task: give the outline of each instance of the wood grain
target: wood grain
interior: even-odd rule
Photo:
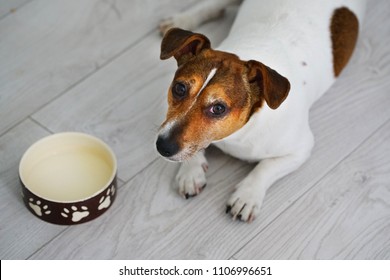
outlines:
[[[48,102],[65,92],[73,86],[95,72],[142,38],[148,33],[156,29],[157,24],[160,18],[180,9],[192,2],[185,3],[181,1],[167,0],[160,1],[142,0],[130,1],[122,0],[118,1],[76,0],[63,1],[59,0],[35,0],[28,4],[27,8],[18,10],[12,17],[6,17],[1,20],[0,29],[1,38],[0,53],[0,59],[2,66],[0,70],[0,90],[2,97],[0,104],[1,121],[0,126],[0,135]]]
[[[62,226],[52,225],[42,221],[33,216],[25,207],[21,195],[21,188],[18,177],[18,167],[20,158],[30,145],[42,137],[49,135],[49,133],[31,121],[27,120],[11,130],[4,136],[0,137],[0,222],[0,259],[23,259],[28,257],[58,234],[66,228]]]

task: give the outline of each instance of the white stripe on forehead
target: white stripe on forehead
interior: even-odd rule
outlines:
[[[181,118],[183,118],[193,107],[196,103],[201,93],[215,75],[217,71],[217,68],[213,68],[208,75],[206,79],[201,88],[197,94],[193,99],[191,105],[186,108],[182,111],[176,117],[176,119],[172,120],[164,125],[159,131],[159,135],[168,135],[172,131],[171,130],[176,124],[180,122]]]
[[[213,77],[215,76],[217,69],[218,68],[213,68],[210,72],[205,81],[201,89],[199,90],[198,95],[199,95],[208,84]]]
[[[160,128],[158,135],[164,137],[169,137],[170,132],[172,128],[176,125],[177,121],[178,120],[174,119],[164,124],[165,125]]]

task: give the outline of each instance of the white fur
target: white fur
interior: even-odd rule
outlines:
[[[257,60],[272,68],[288,79],[291,85],[291,90],[288,97],[278,109],[272,110],[265,106],[252,116],[246,125],[236,132],[214,144],[225,152],[243,160],[260,162],[248,176],[240,183],[228,202],[230,212],[234,218],[238,217],[245,221],[251,221],[259,213],[263,199],[268,188],[277,180],[297,169],[309,156],[314,143],[308,120],[309,108],[331,85],[335,80],[333,71],[330,29],[331,18],[335,9],[342,7],[346,7],[355,13],[361,26],[366,1],[360,0],[272,0],[246,0],[242,5],[228,36],[217,49],[237,54],[243,60]],[[193,170],[199,171],[200,159],[195,157],[181,167],[178,175],[180,188],[188,189],[182,182],[194,177]],[[214,2],[213,9],[217,6],[221,9],[231,0],[219,0]],[[199,9],[194,9],[187,13],[194,17]],[[202,2],[203,8],[206,2]]]
[[[163,125],[160,129],[158,135],[162,137],[166,137],[170,132],[172,128],[176,125],[177,121],[176,120],[172,120],[168,122]]]
[[[198,96],[202,93],[203,89],[207,86],[211,79],[215,76],[217,69],[218,68],[213,68],[208,75],[204,83],[198,93]]]
[[[186,161],[182,163],[179,169],[178,173],[176,177],[176,181],[178,182],[179,189],[179,193],[184,197],[189,198],[185,196],[187,195],[191,196],[199,194],[201,190],[205,187],[206,183],[206,178],[205,174],[207,170],[208,166],[207,160],[204,155],[204,149],[192,157],[190,161]]]

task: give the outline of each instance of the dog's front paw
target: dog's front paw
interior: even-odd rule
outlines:
[[[226,212],[231,214],[234,220],[238,219],[245,222],[251,223],[259,213],[263,199],[263,195],[258,194],[253,188],[249,188],[241,187],[236,190],[231,196],[227,203]]]
[[[206,184],[206,178],[205,174],[208,167],[207,162],[197,164],[185,163],[182,164],[176,177],[176,179],[179,189],[179,194],[187,199],[197,195],[205,188]]]

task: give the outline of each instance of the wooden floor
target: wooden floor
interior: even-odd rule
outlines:
[[[208,173],[208,187],[200,196],[187,201],[175,193],[173,179],[178,166],[160,159],[154,149],[155,134],[166,109],[166,92],[175,68],[175,60],[159,61],[160,37],[156,27],[160,19],[191,6],[196,0],[133,0],[83,0],[2,0],[0,4],[0,259],[390,259],[390,2],[386,0],[370,1],[357,49],[350,64],[333,87],[311,110],[311,124],[317,141],[312,156],[302,168],[276,183],[268,192],[260,216],[250,225],[233,221],[224,213],[225,203],[236,184],[254,167],[227,156],[215,148],[208,151],[210,166]],[[82,131],[99,137],[112,146],[118,158],[120,183],[117,199],[110,210],[96,220],[77,226],[58,226],[41,221],[28,212],[22,202],[18,177],[18,164],[22,154],[33,142],[47,135],[63,131]],[[199,30],[210,37],[214,46],[225,37],[234,18],[235,9],[231,8],[224,19],[202,26]]]

